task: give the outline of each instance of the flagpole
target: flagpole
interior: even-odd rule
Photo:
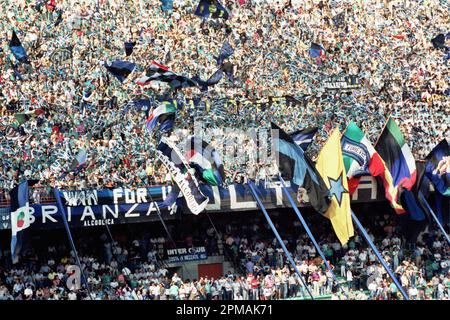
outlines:
[[[385,129],[391,117],[391,114],[389,114],[389,116],[387,118],[379,136],[378,137],[374,145],[373,144],[374,148],[375,148],[381,136],[381,135]]]
[[[287,197],[298,217],[303,226],[318,252],[321,257],[324,261],[325,264],[327,268],[330,272],[333,278],[333,279],[340,288],[340,285],[339,285],[336,277],[324,254],[316,240],[309,228],[300,211],[294,201],[292,197],[286,187],[284,179],[279,175],[280,182],[282,183],[283,189]]]
[[[62,204],[58,188],[54,188],[54,193],[57,203],[58,209],[60,210],[63,221],[69,240],[71,246],[75,256],[81,275],[84,279],[90,300],[93,300],[89,287],[89,283],[88,282],[85,274],[81,266],[81,264],[72,236],[68,222],[66,217],[66,213]]]
[[[149,195],[150,201],[152,203],[154,203],[157,211],[157,214],[168,236],[170,241],[171,241],[175,248],[177,248],[177,245],[172,236],[167,226],[162,217],[162,215],[159,206],[157,202],[153,200],[153,198],[151,194],[151,192],[146,193]],[[185,268],[187,272],[189,277],[192,278],[188,268]],[[186,262],[182,261],[182,264],[185,265],[185,263]]]
[[[433,218],[437,224],[444,235],[448,243],[450,244],[450,238],[448,234],[446,232],[444,228],[435,214],[431,207],[426,200],[421,191],[419,194],[420,199],[425,205]],[[438,192],[437,190],[436,192]]]
[[[361,224],[359,220],[356,216],[352,210],[351,212],[353,220],[359,229],[369,245],[374,252],[380,262],[389,275],[392,280],[401,293],[405,300],[410,300],[409,297],[400,284],[390,268],[389,267],[372,241],[364,228]]]
[[[305,281],[303,277],[297,268],[295,263],[291,255],[287,249],[281,237],[271,219],[259,197],[257,194],[252,181],[248,179],[248,184],[253,195],[261,209],[265,217],[277,239],[279,243],[287,257],[292,266],[299,277],[311,298],[313,300],[315,299],[314,298],[311,292],[307,286]]]

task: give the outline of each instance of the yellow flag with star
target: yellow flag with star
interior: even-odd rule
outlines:
[[[321,150],[317,159],[316,166],[317,171],[319,172],[330,191],[331,201],[330,205],[324,216],[330,219],[334,230],[338,238],[342,245],[346,244],[350,238],[354,235],[353,223],[351,218],[350,197],[348,190],[347,176],[343,160],[340,139],[340,133],[337,127],[332,133]]]

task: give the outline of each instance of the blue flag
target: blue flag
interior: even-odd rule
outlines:
[[[124,44],[126,56],[130,56],[132,54],[134,46],[135,46],[136,42],[125,42]]]
[[[228,19],[229,17],[229,13],[227,9],[217,0],[200,0],[200,1],[195,12],[195,15],[206,18],[208,17],[215,18],[221,18]]]
[[[201,91],[207,91],[209,86],[212,86],[218,83],[223,77],[224,72],[220,69],[218,69],[207,81],[203,81],[199,76],[197,76],[191,79],[197,82],[197,83],[200,87]]]
[[[109,65],[105,65],[106,69],[112,74],[122,83],[123,83],[128,76],[135,70],[136,66],[136,64],[134,63],[120,60],[116,60]]]
[[[11,248],[12,260],[13,264],[17,263],[19,259],[19,255],[22,248],[24,235],[24,230],[30,226],[30,221],[31,213],[29,205],[29,194],[28,181],[26,181],[21,183],[15,187],[10,191],[11,203],[11,216],[10,216],[12,236],[11,239]]]
[[[23,62],[28,63],[28,58],[26,52],[19,39],[15,31],[13,30],[12,38],[11,39],[9,45],[10,49],[14,56],[19,62]]]
[[[223,64],[224,60],[234,54],[234,50],[231,46],[227,40],[223,45],[221,49],[218,57],[215,57],[216,62],[217,60],[217,65],[220,66]]]
[[[323,55],[325,55],[325,49],[320,45],[315,43],[311,43],[310,52],[309,50],[310,57],[315,58],[319,57]]]
[[[450,148],[448,143],[446,139],[443,139],[429,154],[426,158],[425,173],[426,177],[432,182],[437,192],[446,197],[450,197],[450,174],[447,169],[450,165]]]
[[[292,186],[295,190],[302,186],[305,189],[312,207],[321,214],[325,214],[328,209],[330,201],[330,194],[328,188],[313,163],[298,145],[293,141],[291,137],[275,124],[271,122],[272,140],[273,142],[272,151],[277,162],[278,168],[281,175],[285,180],[290,181]]]
[[[420,205],[419,205],[417,200],[413,192],[409,190],[405,189],[404,189],[401,196],[403,200],[404,207],[409,214],[411,219],[417,221],[424,221],[426,217],[424,212]]]

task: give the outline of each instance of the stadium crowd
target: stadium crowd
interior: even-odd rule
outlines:
[[[178,112],[176,126],[179,138],[192,130],[195,122],[203,121],[216,135],[204,134],[203,138],[220,149],[229,140],[239,152],[248,153],[246,157],[224,157],[224,164],[229,182],[247,177],[264,176],[271,172],[272,164],[251,154],[259,148],[255,141],[245,136],[250,127],[266,133],[271,119],[287,130],[310,126],[319,126],[319,131],[309,151],[314,159],[331,128],[339,123],[342,130],[351,119],[365,130],[374,143],[389,115],[396,119],[417,159],[422,159],[439,140],[448,136],[448,47],[435,48],[431,40],[439,34],[448,35],[449,10],[445,1],[381,1],[257,0],[221,1],[230,11],[230,19],[203,19],[193,14],[198,0],[175,0],[173,11],[163,11],[159,0],[132,1],[118,0],[37,1],[19,0],[1,0],[0,5],[0,158],[0,188],[8,190],[22,178],[41,180],[39,185],[69,188],[132,186],[164,183],[167,179],[165,170],[154,160],[155,137],[145,130],[145,111],[134,108],[124,112],[127,102],[153,96],[181,99],[194,98],[211,101],[211,107],[201,111],[197,108],[183,108]],[[233,68],[233,81],[224,79],[205,93],[196,88],[186,88],[174,93],[159,81],[146,87],[140,87],[133,82],[153,59],[180,74],[205,78],[217,69],[215,58],[226,39],[236,51],[227,61]],[[122,84],[112,77],[101,63],[121,59],[135,62],[139,68]],[[354,75],[360,80],[361,88],[346,92],[324,90],[322,84],[329,76]],[[27,53],[30,63],[17,63],[8,46],[14,28]],[[86,150],[88,161],[83,171],[64,175],[81,149]],[[293,96],[295,103],[273,103],[262,109],[252,102],[260,98]],[[71,63],[57,62],[52,54],[60,48],[71,48]],[[38,109],[45,111],[22,124],[14,117],[17,113]],[[217,106],[218,99],[232,99],[250,101],[232,109]],[[311,42],[322,44],[326,51],[324,56],[310,58],[309,51]],[[124,44],[127,40],[137,42],[130,57],[125,57]],[[225,128],[235,129],[222,136],[216,132]]]
[[[230,300],[266,300],[310,297],[306,287],[288,263],[284,254],[261,217],[251,219],[245,223],[230,223],[225,227],[210,227],[205,229],[188,230],[185,238],[178,238],[181,247],[206,246],[208,256],[223,255],[231,263],[232,269],[216,279],[208,274],[194,280],[188,271],[181,275],[175,270],[169,271],[165,254],[167,248],[172,248],[170,241],[163,236],[134,230],[130,233],[112,230],[113,241],[104,232],[77,238],[77,248],[90,291],[90,298],[84,287],[78,291],[68,279],[70,275],[69,265],[75,264],[75,260],[64,236],[58,241],[41,236],[40,240],[34,240],[32,248],[25,250],[19,264],[11,265],[7,248],[0,257],[0,299],[46,299],[55,300],[98,299],[147,300],[157,299],[192,300],[207,299]],[[322,234],[318,239],[324,253],[332,267],[336,278],[331,275],[309,239],[300,229],[286,233],[283,239],[293,256],[310,292],[317,298],[326,296],[330,299],[353,300],[377,299],[384,300],[401,298],[399,291],[379,263],[374,254],[358,234],[342,247],[333,234],[318,231],[327,230],[325,225],[315,221],[311,224],[313,233]],[[369,233],[403,287],[413,300],[450,299],[450,248],[441,233],[430,227],[420,234],[416,246],[409,246],[400,235],[401,230],[394,218],[387,215],[375,216]]]

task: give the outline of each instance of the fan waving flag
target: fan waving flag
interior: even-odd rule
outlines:
[[[197,180],[190,172],[190,168],[186,160],[172,143],[164,137],[162,137],[156,151],[157,157],[163,164],[171,175],[173,180],[178,186],[184,197],[187,205],[191,212],[197,215],[205,209],[210,199],[204,195],[200,190]]]
[[[146,127],[149,131],[153,131],[156,126],[159,122],[160,125],[159,130],[162,132],[167,132],[172,130],[175,120],[176,107],[173,102],[164,101],[161,105],[152,111],[146,122]]]
[[[309,51],[310,57],[314,58],[323,57],[325,56],[325,49],[320,45],[315,43],[311,43],[311,46]]]
[[[289,134],[290,136],[297,145],[304,151],[308,148],[319,128],[315,127],[309,127],[309,128],[298,130]]]
[[[197,86],[197,83],[191,79],[187,77],[179,75],[169,70],[169,68],[154,61],[152,63],[140,78],[136,80],[136,84],[143,86],[150,84],[151,81],[159,81],[168,83],[172,89],[176,89]]]
[[[427,177],[433,184],[436,190],[441,194],[445,196],[450,197],[450,150],[449,145],[446,139],[443,139],[429,154],[426,158],[425,173]]]
[[[9,45],[10,49],[14,56],[19,62],[23,62],[28,63],[28,58],[27,54],[18,37],[15,31],[13,29],[12,37],[9,43]]]
[[[350,122],[341,139],[341,144],[344,164],[346,169],[350,194],[353,194],[357,187],[358,187],[361,175],[371,175],[375,177],[380,177],[384,185],[386,198],[391,204],[394,209],[400,213],[404,212],[403,207],[399,204],[398,193],[398,189],[394,187],[392,177],[386,165],[371,143],[360,129],[354,122]]]
[[[332,196],[331,202],[329,207],[325,214],[326,217],[330,219],[334,230],[338,238],[343,245],[347,243],[350,237],[354,236],[354,231],[352,222],[350,204],[350,196],[347,183],[346,174],[340,142],[340,133],[338,128],[336,128],[326,142],[319,154],[317,159],[316,166],[317,170],[324,180],[326,185],[329,189]]]
[[[189,145],[186,154],[186,158],[189,162],[190,166],[195,169],[199,179],[212,186],[217,186],[221,185],[225,177],[223,164],[216,150],[206,142],[200,138],[196,137],[190,137],[188,140]]]
[[[206,18],[208,17],[215,18],[221,18],[228,19],[229,17],[229,13],[227,9],[217,0],[200,0],[200,1],[195,12],[195,15]]]
[[[415,161],[410,149],[406,143],[400,129],[392,118],[389,119],[375,147],[376,150],[384,161],[392,176],[394,187],[398,188],[401,187],[410,190],[415,183],[416,179],[416,170]]]
[[[272,123],[271,126],[274,155],[281,175],[285,180],[290,181],[294,188],[303,187],[306,191],[311,204],[316,211],[324,215],[328,209],[330,200],[328,188],[317,171],[312,162],[303,151],[292,139],[289,135],[279,128],[276,124]]]
[[[105,64],[106,69],[112,74],[122,83],[123,83],[128,76],[135,70],[136,66],[136,64],[135,63],[119,60],[115,60],[117,61],[112,62],[112,64],[108,65]]]
[[[20,252],[22,247],[24,232],[30,225],[30,215],[31,211],[29,205],[29,194],[28,181],[26,181],[21,183],[15,187],[10,191],[11,201],[11,212],[10,216],[12,236],[11,241],[11,248],[12,260],[14,264],[18,262]]]

